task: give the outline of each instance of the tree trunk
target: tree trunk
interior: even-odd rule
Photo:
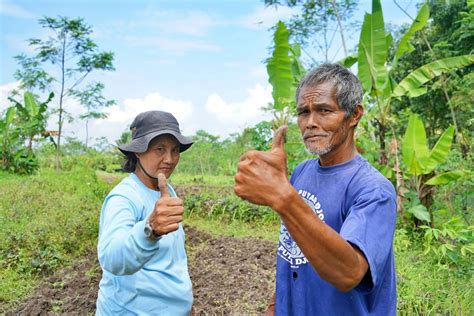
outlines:
[[[29,151],[32,151],[32,145],[34,136],[30,136],[28,140],[28,144],[27,147]]]
[[[430,225],[433,229],[434,225],[434,216],[432,208],[433,200],[433,195],[436,187],[427,185],[424,183],[435,175],[433,171],[429,174],[421,176],[421,185],[418,195],[419,193],[419,199],[421,203],[425,206],[429,213],[430,217]]]
[[[63,103],[65,83],[65,60],[66,38],[64,38],[62,47],[61,70],[62,74],[61,83],[61,88],[59,104],[59,109],[58,132],[57,149],[56,156],[56,169],[59,171],[61,168],[61,160],[60,144],[62,131],[63,117]]]
[[[87,118],[86,121],[86,140],[85,142],[86,152],[88,148],[88,137],[89,139],[88,132],[88,124],[89,120]]]
[[[378,120],[379,130],[380,152],[379,160],[379,164],[385,166],[388,164],[388,160],[386,152],[386,146],[385,142],[386,128],[385,124],[384,124],[379,121]]]
[[[334,10],[339,27],[339,32],[341,36],[341,40],[343,45],[344,53],[345,57],[349,56],[348,55],[346,44],[344,36],[344,31],[340,16],[338,10],[337,5],[335,0],[332,0],[331,2],[334,9]]]

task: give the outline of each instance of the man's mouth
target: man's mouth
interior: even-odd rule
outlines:
[[[315,141],[325,137],[327,137],[330,135],[326,134],[313,134],[309,135],[304,135],[304,138],[303,136],[304,141]]]

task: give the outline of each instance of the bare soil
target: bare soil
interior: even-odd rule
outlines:
[[[266,303],[274,290],[275,270],[275,244],[265,240],[254,238],[215,237],[186,225],[186,232],[189,269],[193,284],[194,302],[194,311],[196,315],[235,314],[257,314],[264,311]],[[30,297],[20,303],[6,315],[24,315],[77,314],[94,314],[99,281],[101,277],[101,271],[95,251],[86,255],[74,265],[57,272],[43,281]]]

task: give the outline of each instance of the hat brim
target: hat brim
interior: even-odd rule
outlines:
[[[149,144],[151,140],[160,135],[169,134],[175,137],[180,144],[180,152],[183,152],[190,148],[193,142],[190,138],[184,136],[177,132],[173,130],[161,130],[143,136],[132,140],[130,143],[124,145],[118,146],[118,147],[123,154],[127,155],[130,153],[142,153],[147,151]]]

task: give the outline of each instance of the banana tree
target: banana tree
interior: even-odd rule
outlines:
[[[12,98],[9,98],[15,105],[17,113],[18,121],[17,127],[21,134],[27,142],[27,149],[31,152],[34,138],[39,135],[44,135],[47,122],[47,112],[48,104],[54,96],[54,93],[50,93],[46,101],[38,103],[35,99],[35,97],[32,93],[28,91],[24,93],[23,103],[21,103]]]
[[[380,155],[379,160],[380,165],[387,165],[388,161],[385,147],[386,141],[386,133],[389,123],[391,103],[392,99],[404,96],[415,97],[422,95],[428,91],[424,84],[442,74],[474,64],[474,55],[457,56],[438,60],[423,66],[409,74],[398,84],[392,79],[392,71],[397,65],[398,61],[403,55],[412,51],[414,47],[410,44],[410,40],[416,31],[420,30],[427,24],[429,17],[429,9],[426,2],[420,9],[413,23],[401,39],[392,60],[388,61],[388,51],[393,37],[385,32],[382,8],[379,0],[372,0],[372,13],[365,14],[360,37],[357,57],[358,69],[358,75],[367,96],[368,103],[373,105],[374,110],[377,111],[376,122],[379,128]],[[340,62],[350,67],[356,60],[350,57]]]
[[[429,150],[424,126],[420,116],[413,114],[409,117],[409,122],[403,139],[402,148],[402,156],[404,164],[404,169],[405,176],[408,176],[411,187],[414,191],[407,193],[405,197],[408,199],[408,205],[407,212],[412,214],[417,219],[428,222],[433,226],[433,212],[431,207],[432,201],[433,186],[446,184],[470,173],[469,172],[460,170],[454,170],[434,176],[435,170],[446,158],[448,154],[452,143],[454,132],[453,125],[445,130],[431,150]]]
[[[5,113],[5,117],[0,119],[0,130],[2,158],[2,168],[6,169],[9,167],[11,158],[11,149],[12,145],[16,142],[18,135],[14,131],[13,133],[11,127],[16,114],[16,109],[13,107],[9,107]]]
[[[300,48],[298,44],[291,45],[289,42],[289,33],[287,28],[283,22],[279,21],[276,26],[274,37],[274,46],[272,55],[267,61],[267,72],[269,76],[269,82],[272,86],[273,106],[274,117],[273,126],[275,130],[282,125],[287,125],[291,116],[295,111],[296,106],[295,97],[295,93],[299,82],[305,71],[299,60],[301,53]]]

